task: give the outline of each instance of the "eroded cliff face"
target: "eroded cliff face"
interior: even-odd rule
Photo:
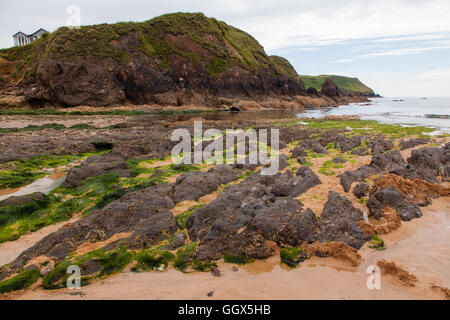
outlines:
[[[36,80],[24,85],[24,93],[27,100],[35,103],[54,102],[67,106],[87,105],[104,106],[129,102],[136,104],[184,105],[195,104],[210,106],[230,105],[234,102],[242,100],[265,100],[269,98],[291,97],[304,94],[304,88],[302,83],[299,79],[282,75],[275,77],[265,69],[250,71],[236,66],[226,72],[212,76],[207,74],[203,65],[180,60],[170,71],[163,70],[148,57],[141,54],[136,54],[126,63],[122,65],[110,60],[95,62],[82,59],[78,59],[72,62],[60,62],[48,59],[38,64]]]
[[[4,68],[0,85],[3,96],[24,96],[23,102],[38,106],[53,105],[68,107],[83,105],[98,106],[107,106],[127,103],[169,105],[173,106],[198,105],[225,109],[237,104],[243,108],[304,107],[299,101],[308,95],[319,101],[314,103],[328,105],[336,104],[336,98],[356,99],[352,94],[338,94],[332,91],[311,95],[306,92],[302,81],[287,60],[280,57],[269,57],[259,43],[247,33],[202,14],[175,13],[161,16],[142,23],[123,23],[88,26],[77,29],[62,28],[25,47],[0,50],[3,65],[14,64],[14,68]]]

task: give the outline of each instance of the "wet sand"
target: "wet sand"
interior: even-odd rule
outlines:
[[[93,283],[76,292],[65,289],[49,291],[39,288],[29,290],[23,295],[15,298],[24,299],[208,299],[445,299],[443,292],[431,289],[432,285],[450,287],[450,232],[450,197],[443,197],[433,201],[432,205],[423,209],[424,217],[403,224],[400,229],[383,236],[387,249],[382,251],[371,250],[367,244],[359,251],[363,258],[362,264],[355,268],[346,262],[331,258],[320,258],[314,257],[304,262],[296,269],[290,269],[280,264],[278,254],[264,261],[260,261],[244,266],[238,267],[238,271],[233,271],[233,264],[219,263],[222,273],[222,277],[215,277],[208,273],[197,272],[185,274],[173,269],[162,272],[153,272],[139,273],[125,272]],[[381,290],[368,290],[366,283],[369,276],[366,272],[367,267],[384,258],[397,264],[416,276],[418,280],[414,287],[406,286],[390,275],[382,275],[381,280]],[[212,298],[206,295],[213,291]]]
[[[0,244],[0,267],[13,261],[25,250],[33,246],[36,242],[40,240],[46,236],[56,231],[63,226],[74,222],[78,220],[82,215],[75,215],[71,220],[44,227],[34,232],[29,232],[25,234],[18,239],[14,241],[8,241]]]
[[[108,115],[103,116],[101,115],[10,115],[6,116],[0,116],[0,128],[23,128],[32,125],[41,126],[45,124],[54,123],[70,127],[74,125],[83,124],[91,125],[100,128],[105,127],[129,120],[132,117],[128,116]]]

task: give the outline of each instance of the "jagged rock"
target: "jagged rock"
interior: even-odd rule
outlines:
[[[356,149],[351,151],[351,154],[359,156],[365,156],[369,154],[368,148],[358,148]]]
[[[103,267],[99,261],[97,260],[99,259],[89,259],[81,264],[80,267],[81,274],[82,276],[86,276],[96,274],[96,273],[101,271]]]
[[[335,83],[331,78],[327,78],[321,86],[321,92],[327,96],[331,97],[335,97],[339,96],[338,88]]]
[[[318,95],[318,93],[317,89],[313,87],[309,87],[306,91],[308,94],[313,95]]]
[[[384,139],[382,136],[377,136],[377,137],[370,140],[367,145],[370,149],[371,147],[372,154],[383,153],[387,151],[391,150],[395,147],[392,141]]]
[[[376,170],[381,171],[388,170],[393,167],[400,166],[405,166],[406,164],[401,154],[398,150],[394,150],[384,153],[380,153],[374,154],[371,160],[370,166],[374,167]]]
[[[237,180],[239,175],[242,174],[242,170],[241,170],[234,168],[230,165],[224,164],[219,165],[215,166],[207,171],[209,173],[215,174],[218,180],[219,180],[219,184],[227,184],[233,181]]]
[[[186,240],[186,236],[184,232],[180,232],[172,238],[172,240],[166,245],[161,248],[161,250],[174,250],[179,248],[183,246]]]
[[[315,143],[314,145],[313,143],[312,150],[313,152],[321,154],[328,154],[327,150],[319,143]]]
[[[199,259],[218,259],[227,251],[235,255],[243,255],[247,257],[258,258],[267,257],[274,253],[274,248],[271,242],[294,245],[304,241],[312,241],[317,226],[317,220],[314,213],[310,210],[303,211],[303,206],[300,202],[289,197],[285,198],[278,198],[272,194],[271,190],[278,190],[286,185],[290,186],[293,181],[308,178],[309,171],[302,176],[294,176],[289,171],[273,176],[263,176],[255,174],[238,184],[230,186],[220,194],[218,198],[205,206],[194,211],[189,217],[186,224],[191,240],[199,241]],[[279,180],[283,181],[282,186],[276,187]],[[282,192],[289,192],[286,188]]]
[[[291,158],[296,158],[302,156],[304,157],[308,155],[307,154],[304,150],[304,149],[301,145],[297,145],[292,151],[291,156]]]
[[[334,241],[343,242],[354,248],[358,249],[371,238],[369,235],[363,232],[358,222],[363,220],[363,212],[353,206],[349,200],[333,191],[329,191],[328,200],[325,204],[322,212],[319,226],[320,231],[316,238],[320,242]]]
[[[281,170],[289,166],[289,159],[286,154],[281,154],[279,157],[279,170]]]
[[[301,156],[300,155],[297,159],[298,163],[303,164],[308,161],[306,159],[306,158]]]
[[[281,150],[287,148],[287,143],[282,140],[279,140],[279,142],[278,149]]]
[[[387,170],[401,166],[401,167],[405,166],[405,162],[403,158],[398,150],[394,150],[384,153],[378,153],[372,156],[372,159],[370,165],[364,165],[356,170],[352,171],[346,171],[338,176],[340,178],[340,182],[343,187],[345,192],[349,191],[353,182],[357,181],[361,182],[370,176],[381,172]]]
[[[321,183],[319,179],[315,173],[308,167],[301,167],[297,172],[295,177],[289,170],[285,172],[272,184],[271,192],[276,196],[280,197],[287,196],[296,197],[305,192],[311,188]]]
[[[64,187],[71,188],[79,186],[81,182],[87,178],[104,175],[110,173],[114,173],[121,177],[131,177],[131,168],[127,165],[125,156],[117,154],[105,154],[103,155],[95,155],[90,157],[79,166],[77,167],[71,168],[63,184]]]
[[[333,163],[338,164],[346,163],[346,160],[340,157],[335,157],[332,161]]]
[[[369,185],[363,182],[360,182],[353,187],[353,194],[359,199],[367,195],[367,194],[369,190]]]
[[[351,150],[361,145],[362,139],[362,137],[357,135],[352,137],[348,138],[347,137],[342,135],[338,135],[336,140],[335,141],[335,148],[340,149],[342,153],[343,152],[346,152]]]
[[[429,143],[429,139],[425,138],[418,138],[414,139],[415,138],[408,140],[403,140],[403,139],[399,142],[399,146],[401,150],[405,150],[411,148],[412,148],[418,145],[425,144]]]
[[[19,196],[14,196],[6,199],[0,202],[0,207],[3,206],[18,205],[26,203],[32,201],[46,202],[48,197],[44,194],[40,192],[35,192],[35,193]]]
[[[196,171],[198,172],[192,172],[184,173],[177,178],[173,193],[173,199],[175,203],[187,200],[193,200],[197,201],[201,196],[208,194],[214,191],[218,188],[220,181],[217,176],[213,173],[207,173]]]
[[[62,259],[75,250],[80,245],[86,242],[94,242],[103,241],[119,233],[134,232],[129,238],[121,239],[108,245],[107,248],[111,249],[121,246],[133,248],[144,248],[155,244],[167,238],[178,230],[174,217],[168,209],[172,208],[174,204],[170,196],[173,184],[163,184],[129,193],[117,200],[112,202],[100,210],[94,212],[69,225],[63,227],[40,240],[30,248],[21,253],[17,259],[11,265],[11,271],[17,271],[25,263],[36,256],[45,255],[53,258],[57,261]]]
[[[373,167],[369,165],[366,165],[362,166],[356,170],[352,171],[347,171],[337,176],[340,177],[340,182],[345,192],[348,192],[351,188],[352,183],[356,181],[363,181],[368,177],[372,175],[377,173],[377,170]]]
[[[387,187],[382,189],[375,188],[371,191],[369,200],[367,204],[371,215],[377,219],[381,218],[382,214],[382,209],[386,207],[390,207],[396,210],[398,217],[404,221],[408,221],[415,218],[422,216],[420,209],[416,204],[408,203],[405,200],[405,196],[400,192],[391,186]]]

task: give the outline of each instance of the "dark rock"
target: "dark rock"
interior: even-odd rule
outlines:
[[[392,141],[384,139],[382,136],[377,136],[369,141],[367,145],[370,149],[371,147],[372,154],[383,153],[387,151],[391,150],[395,147]]]
[[[359,199],[367,195],[367,194],[369,190],[369,185],[363,182],[360,182],[353,187],[353,194]]]
[[[332,161],[333,163],[338,164],[346,163],[346,160],[340,157],[335,157]]]
[[[351,186],[353,182],[358,181],[362,182],[363,181],[368,177],[372,175],[377,173],[377,171],[374,167],[367,165],[363,165],[365,166],[362,166],[356,170],[352,171],[347,171],[337,176],[340,177],[340,182],[343,187],[344,191],[347,192],[351,189]]]
[[[172,238],[168,245],[163,246],[161,249],[164,250],[174,250],[179,248],[183,246],[186,240],[186,236],[185,233],[181,232],[180,232]]]
[[[198,172],[192,172],[184,173],[177,178],[173,193],[173,199],[175,203],[187,200],[192,200],[196,201],[202,196],[210,193],[214,191],[218,188],[220,181],[215,173],[208,173],[202,172],[196,171]]]
[[[279,157],[279,170],[281,170],[289,166],[289,159],[285,154],[281,154]]]
[[[115,173],[121,177],[131,177],[131,168],[127,165],[125,156],[117,154],[110,154],[96,155],[90,157],[78,167],[71,168],[63,184],[64,187],[71,188],[79,186],[82,181],[90,177],[95,177],[111,173]]]
[[[84,276],[96,274],[96,273],[101,271],[103,267],[99,260],[95,259],[89,259],[81,264],[80,267],[81,275]]]
[[[402,220],[405,221],[409,221],[413,219],[418,218],[422,216],[422,213],[420,209],[417,205],[413,204],[407,204],[405,205],[400,207],[397,213],[398,217]]]
[[[304,150],[304,149],[301,145],[297,145],[292,151],[291,156],[291,158],[296,158],[302,156],[304,157],[308,155],[307,154]]]
[[[426,144],[430,142],[429,139],[425,138],[420,138],[414,139],[415,138],[408,140],[404,140],[402,139],[399,144],[400,149],[403,150],[404,150],[415,147],[415,146],[423,144]]]
[[[14,196],[6,199],[0,202],[0,206],[6,206],[23,204],[32,201],[46,202],[48,197],[44,194],[40,192],[35,192],[35,193],[19,196]]]
[[[310,88],[307,88],[306,92],[311,95],[318,95],[318,93],[317,89],[313,87],[308,87]]]
[[[346,152],[351,150],[361,145],[362,139],[362,137],[357,135],[358,136],[353,136],[349,138],[345,136],[341,135],[338,135],[336,140],[335,141],[335,148],[340,149],[342,153],[343,152]]]
[[[152,187],[129,193],[117,200],[110,203],[102,209],[94,212],[69,225],[63,227],[40,240],[30,248],[21,253],[12,265],[21,265],[36,256],[45,255],[53,258],[57,261],[67,256],[80,245],[86,242],[94,242],[103,241],[118,233],[133,232],[129,238],[121,239],[106,246],[104,250],[110,250],[122,246],[135,249],[148,247],[166,239],[178,230],[173,214],[168,210],[175,205],[169,195],[173,185],[167,184]]]
[[[287,148],[287,143],[281,140],[279,140],[279,144],[278,149],[281,150]]]
[[[345,243],[352,247],[358,249],[371,238],[368,234],[364,233],[361,229],[358,222],[363,220],[363,212],[353,206],[349,200],[333,191],[329,191],[328,200],[324,206],[319,225],[320,231],[316,238],[320,242],[336,241]]]
[[[378,153],[372,156],[371,164],[362,166],[356,170],[352,171],[346,171],[338,176],[340,178],[340,182],[343,187],[345,192],[348,192],[351,188],[352,183],[356,181],[362,182],[370,176],[384,171],[388,171],[393,168],[396,168],[405,166],[405,162],[403,158],[398,150],[394,150],[384,153]]]
[[[303,164],[307,162],[306,158],[301,156],[300,155],[297,159],[298,163]]]
[[[416,204],[408,203],[405,200],[405,196],[400,192],[393,187],[389,186],[382,189],[375,188],[371,191],[369,200],[367,204],[371,215],[377,219],[381,218],[382,214],[382,209],[386,207],[390,207],[396,210],[397,214],[402,220],[407,221],[422,216],[420,209]]]
[[[314,145],[313,143],[312,150],[313,152],[321,154],[328,154],[327,150],[319,143],[315,143]]]
[[[219,180],[219,184],[227,184],[238,179],[238,176],[242,174],[242,170],[237,169],[230,165],[225,164],[221,164],[212,168],[207,171],[209,173],[215,174],[218,180]]]
[[[359,156],[365,156],[369,154],[369,152],[367,148],[358,148],[356,149],[351,151],[351,154]]]
[[[57,244],[46,254],[47,256],[56,260],[61,260],[68,256],[73,249],[69,243],[60,243],[58,244]]]
[[[331,78],[327,78],[321,86],[321,92],[327,96],[332,97],[338,97],[339,95],[338,88],[335,83]]]

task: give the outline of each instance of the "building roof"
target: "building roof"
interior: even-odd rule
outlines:
[[[20,34],[25,35],[23,36],[27,36],[28,35],[24,33],[20,31],[13,35],[13,37],[14,37]]]
[[[41,31],[49,33],[47,32],[49,31],[44,30],[46,29],[41,28],[39,29],[33,33],[28,35],[23,32],[20,31],[13,35],[13,37],[15,37],[19,35],[20,34],[21,34],[27,37],[33,36],[39,32]]]
[[[32,36],[41,31],[47,32],[48,34],[48,31],[44,30],[46,29],[41,28],[39,29],[33,33],[28,36]]]

